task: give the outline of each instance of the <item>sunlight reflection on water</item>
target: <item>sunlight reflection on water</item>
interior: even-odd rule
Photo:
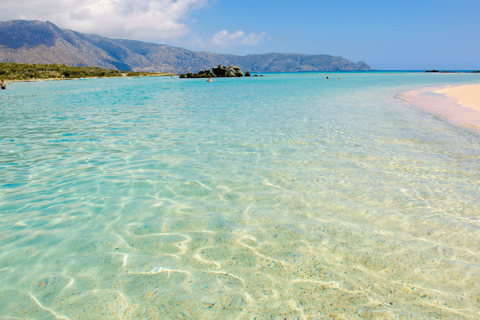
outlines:
[[[441,79],[441,75],[389,74],[341,74],[342,80],[326,82],[321,74],[284,74],[255,79],[216,79],[213,83],[165,78],[98,80],[11,85],[0,103],[0,153],[0,309],[7,318],[109,319],[160,318],[268,319],[273,318],[385,318],[461,319],[478,317],[480,308],[479,231],[479,136],[393,98],[397,92],[421,86],[478,80],[469,74]]]

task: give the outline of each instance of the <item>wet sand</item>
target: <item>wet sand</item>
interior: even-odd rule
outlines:
[[[400,95],[401,98],[419,107],[447,118],[451,121],[459,125],[473,128],[480,131],[480,84],[473,85],[451,86],[440,88],[434,88],[430,87],[412,91],[404,92]]]

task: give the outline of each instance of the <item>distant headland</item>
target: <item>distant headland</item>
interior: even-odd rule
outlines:
[[[237,66],[242,70],[253,72],[295,72],[318,71],[363,71],[372,69],[364,62],[355,63],[342,57],[327,55],[312,55],[289,53],[254,54],[243,56],[190,51],[183,48],[132,40],[114,39],[62,29],[50,22],[14,20],[0,22],[0,62],[8,62],[36,64],[63,64],[68,66],[85,67],[96,67],[126,71],[179,73],[196,72],[220,64]]]

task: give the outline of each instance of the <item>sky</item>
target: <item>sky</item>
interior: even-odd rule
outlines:
[[[53,0],[0,0],[1,8],[0,19],[5,21],[17,19],[49,21],[62,28],[114,38],[132,39],[183,47],[190,50],[243,55],[274,52],[287,53],[326,54],[343,57],[354,62],[363,61],[378,70],[480,70],[480,0],[395,0],[366,0],[362,1],[346,0],[300,0],[294,1],[274,0]]]

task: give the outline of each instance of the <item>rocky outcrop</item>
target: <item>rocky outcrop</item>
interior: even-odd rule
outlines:
[[[239,67],[235,66],[224,67],[220,63],[217,68],[212,68],[213,73],[218,77],[243,77],[244,73],[241,71]]]
[[[215,77],[215,74],[210,70],[201,70],[201,71],[195,74],[196,73],[189,72],[186,74],[180,74],[180,78],[211,78]]]
[[[196,74],[190,72],[186,74],[181,74],[179,78],[204,78],[227,77],[243,77],[244,73],[240,69],[240,68],[236,66],[232,66],[226,67],[220,64],[216,67],[212,68],[212,71],[208,70],[202,70]],[[247,72],[249,75],[250,76],[250,72]]]

